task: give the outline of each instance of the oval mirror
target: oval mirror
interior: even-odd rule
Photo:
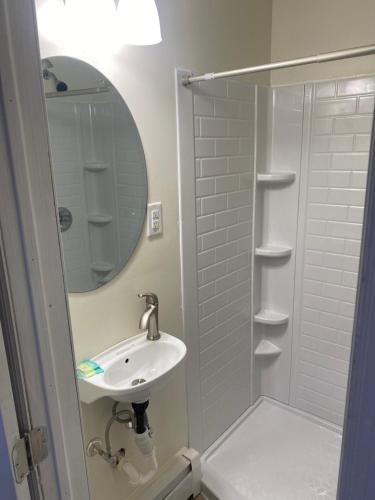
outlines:
[[[147,204],[147,171],[142,143],[134,120],[124,100],[106,77],[89,64],[74,58],[58,56],[42,60],[43,76],[50,138],[51,156],[59,214],[62,246],[68,292],[81,292],[93,290],[107,283],[123,269],[134,251],[143,228]]]

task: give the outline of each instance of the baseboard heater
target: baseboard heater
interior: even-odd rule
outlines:
[[[197,496],[201,490],[201,474],[200,455],[195,449],[184,447],[170,460],[162,467],[157,477],[149,484],[137,489],[129,498],[129,500],[186,500],[192,496]]]

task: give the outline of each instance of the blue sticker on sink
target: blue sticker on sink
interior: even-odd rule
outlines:
[[[76,371],[77,373],[77,377],[81,379],[87,378],[91,377],[100,373],[103,373],[104,371],[95,361],[88,359],[86,359],[79,364]]]

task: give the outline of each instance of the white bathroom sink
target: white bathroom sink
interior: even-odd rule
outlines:
[[[152,393],[162,387],[171,375],[173,371],[182,361],[186,354],[186,346],[181,340],[166,333],[160,332],[161,336],[159,340],[151,341],[146,338],[145,332],[121,342],[92,358],[105,372],[83,379],[78,379],[79,394],[82,402],[91,403],[103,397],[107,396],[117,401],[126,402],[141,402],[149,399]]]

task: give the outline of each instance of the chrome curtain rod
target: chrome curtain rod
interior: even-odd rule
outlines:
[[[292,67],[311,64],[326,62],[375,54],[375,45],[370,45],[368,46],[364,46],[332,52],[319,54],[300,58],[287,60],[239,69],[214,73],[208,73],[201,75],[188,77],[183,82],[184,86],[192,83],[229,77],[255,73]]]
[[[45,95],[46,98],[64,97],[84,95],[90,95],[97,94],[106,93],[113,89],[113,87],[108,86],[106,87],[102,87],[82,89],[62,91],[60,92],[46,92]]]

